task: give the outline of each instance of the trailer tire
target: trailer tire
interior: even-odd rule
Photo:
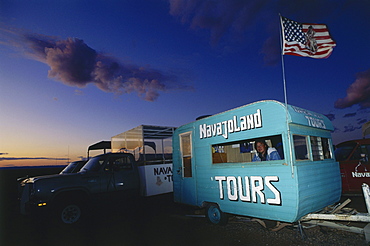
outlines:
[[[228,222],[228,214],[222,212],[217,204],[208,204],[206,208],[206,216],[208,221],[213,224],[222,225],[226,225]]]

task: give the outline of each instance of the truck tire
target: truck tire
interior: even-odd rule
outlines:
[[[228,214],[222,212],[217,204],[208,204],[206,208],[206,216],[208,221],[213,224],[222,225],[226,225],[228,221]]]
[[[59,200],[59,202],[55,205],[54,212],[54,218],[56,223],[62,225],[75,225],[80,223],[82,219],[85,212],[85,208],[84,203],[80,200],[71,199],[68,199],[64,200]]]

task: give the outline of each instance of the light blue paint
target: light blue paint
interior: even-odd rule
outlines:
[[[333,157],[317,161],[309,160],[296,160],[292,135],[305,135],[326,138],[331,143],[330,133],[333,129],[331,122],[323,115],[289,105],[287,112],[285,105],[276,101],[259,101],[187,124],[178,128],[173,135],[173,148],[174,198],[176,202],[202,207],[209,203],[217,203],[223,212],[280,221],[295,222],[308,213],[316,211],[339,200],[341,192],[339,166]],[[265,162],[248,162],[218,163],[212,164],[212,145],[264,137],[264,136],[280,135],[284,148],[285,159]],[[192,177],[186,177],[181,150],[180,136],[185,133],[191,133],[191,149]],[[254,114],[258,119],[258,112],[260,112],[261,125],[250,129],[242,129],[242,119],[245,115],[251,118]],[[250,195],[256,194],[256,201],[250,201],[245,197],[245,176],[249,178],[249,186]],[[263,190],[254,192],[251,181],[254,178],[263,182]],[[240,151],[234,145],[227,153],[227,158],[232,158],[232,151]],[[238,177],[241,177],[243,193],[239,193]],[[312,157],[312,150],[310,146],[308,152]],[[218,133],[216,127],[222,123]],[[253,183],[258,187],[259,181]],[[333,152],[331,144],[329,149]],[[308,143],[312,142],[309,137]]]

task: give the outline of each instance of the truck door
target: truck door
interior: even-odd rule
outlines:
[[[195,166],[192,148],[192,136],[191,132],[187,132],[179,135],[180,141],[181,169],[176,171],[174,175],[179,175],[180,185],[180,200],[179,202],[191,205],[196,205],[196,183],[195,179],[196,175],[194,172],[194,166]]]
[[[348,184],[348,188],[350,192],[362,192],[362,183],[368,183],[369,185],[370,179],[370,164],[369,162],[370,144],[359,144],[355,149],[348,161],[344,163],[340,167],[345,169],[344,172],[345,172]]]
[[[109,158],[104,168],[104,179],[102,183],[103,187],[101,187],[103,191],[105,190],[108,192],[120,191],[135,192],[139,190],[139,177],[137,169],[135,165],[134,161],[131,156],[127,155],[113,155],[109,157]]]
[[[370,140],[368,143],[366,139],[359,143],[356,141],[349,141],[338,145],[335,153],[337,161],[339,161],[340,165],[340,169],[342,178],[342,193],[362,193],[362,183],[370,183],[370,164],[369,160],[370,148]]]

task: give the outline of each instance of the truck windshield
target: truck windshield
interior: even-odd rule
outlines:
[[[75,173],[79,171],[81,171],[79,170],[83,167],[86,162],[87,161],[74,161],[76,162],[72,162],[59,173],[62,174],[71,173]]]
[[[80,171],[81,172],[87,172],[94,171],[92,172],[99,171],[104,162],[104,158],[100,157],[94,157],[88,161],[83,167]]]
[[[347,159],[352,152],[355,147],[356,147],[356,143],[349,143],[347,144],[339,145],[335,151],[335,156],[337,161],[343,161]]]

